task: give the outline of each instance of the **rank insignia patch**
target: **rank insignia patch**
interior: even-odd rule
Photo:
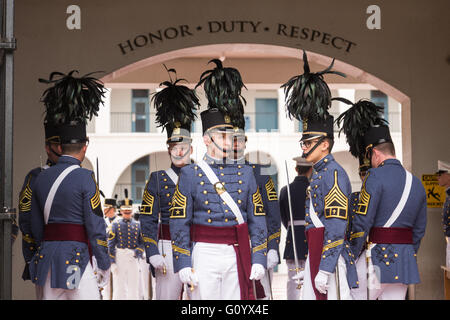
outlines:
[[[95,180],[94,174],[92,174],[92,177],[96,186],[96,191],[94,195],[90,200],[91,206],[93,213],[97,215],[98,216],[103,217],[103,214],[101,206],[100,195],[98,186]]]
[[[271,177],[270,177],[268,182],[265,185],[266,190],[268,199],[270,201],[276,201],[278,200],[277,195],[277,191],[276,193],[274,183],[273,181]]]
[[[334,185],[325,197],[325,203],[324,210],[325,218],[334,218],[347,219],[348,203],[348,199],[345,195],[340,189],[338,185],[337,174],[337,170],[335,170],[334,175]]]
[[[259,187],[258,187],[256,192],[252,195],[252,200],[254,207],[254,215],[265,215],[263,203],[261,195],[259,191]]]
[[[177,184],[175,192],[172,199],[172,206],[169,210],[171,214],[169,218],[185,218],[186,216],[186,211],[187,199],[179,190],[178,186]]]
[[[152,213],[154,202],[154,196],[150,194],[146,188],[144,192],[143,197],[142,204],[140,210],[140,214],[152,215]]]
[[[32,191],[29,184],[30,184],[31,176],[28,179],[27,185],[26,186],[20,195],[19,200],[19,208],[20,212],[27,212],[31,210],[31,205]]]
[[[360,194],[359,201],[357,207],[356,214],[365,215],[366,215],[368,208],[371,196],[370,195],[366,190],[366,181],[370,174],[368,171],[364,180],[362,189]]]

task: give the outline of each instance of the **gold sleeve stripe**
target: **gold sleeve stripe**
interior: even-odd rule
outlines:
[[[143,237],[143,241],[146,243],[151,243],[157,245],[157,243],[154,239],[147,237]]]
[[[260,245],[255,247],[252,249],[253,253],[255,253],[262,250],[267,249],[267,241],[266,241]]]
[[[271,177],[269,177],[269,180],[265,185],[266,190],[268,199],[270,201],[276,201],[278,200],[277,196],[277,192],[275,190],[275,186],[273,181]]]
[[[351,234],[350,239],[351,240],[356,238],[363,237],[365,233],[366,232],[357,232],[359,233],[355,233]]]
[[[97,244],[101,246],[108,247],[107,242],[108,241],[100,240],[101,239],[96,239]]]
[[[143,252],[145,251],[141,248],[135,248],[138,250]]]
[[[191,255],[189,254],[191,254],[189,250],[181,248],[173,244],[172,245],[172,250],[181,254],[183,254],[189,256]]]
[[[275,239],[280,237],[281,233],[282,232],[277,232],[273,234],[268,237],[268,240],[269,242]]]
[[[35,240],[29,235],[27,234],[22,237],[23,241],[26,241],[24,242],[32,244],[36,243]]]
[[[322,253],[331,248],[336,247],[342,244],[343,244],[344,240],[342,239],[340,240],[338,240],[328,244],[323,247],[323,249]]]

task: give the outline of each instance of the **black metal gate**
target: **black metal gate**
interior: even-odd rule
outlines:
[[[14,16],[14,0],[0,0],[0,26],[1,30],[0,49],[0,153],[0,299],[11,299],[12,295],[12,253],[11,238],[12,216],[15,215],[15,209],[12,208],[12,203],[13,143],[13,55],[16,48],[16,41],[13,34]]]

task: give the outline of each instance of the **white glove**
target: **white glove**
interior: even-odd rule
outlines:
[[[115,274],[117,270],[117,264],[115,263],[111,263],[111,265],[110,269],[113,274]]]
[[[297,280],[302,280],[304,279],[304,275],[305,271],[303,270],[299,271],[290,279]]]
[[[276,250],[272,249],[270,249],[267,254],[267,269],[273,269],[279,262],[279,260],[278,255]]]
[[[324,270],[319,270],[314,280],[315,286],[318,291],[323,294],[326,294],[328,289],[329,289],[328,280],[329,282],[329,277],[331,274],[330,272],[322,271]]]
[[[252,280],[261,280],[264,276],[265,272],[265,268],[260,264],[253,264],[251,269],[251,273],[249,279]]]
[[[110,270],[109,268],[106,270],[98,269],[97,272],[97,279],[98,285],[100,288],[104,288],[108,283],[110,276]]]
[[[197,275],[193,272],[192,268],[188,267],[185,267],[178,272],[179,273],[179,277],[182,283],[190,285],[198,286],[198,279]]]
[[[305,272],[303,269],[302,271],[298,271],[291,279],[296,280],[297,283],[301,285],[303,285],[304,280],[304,276]]]
[[[166,265],[164,258],[160,255],[158,254],[152,255],[149,259],[150,264],[156,269],[162,269],[167,266]]]

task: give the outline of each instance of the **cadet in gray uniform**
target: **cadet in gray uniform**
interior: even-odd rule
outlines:
[[[144,251],[140,225],[136,220],[132,219],[132,200],[127,198],[127,189],[125,199],[120,202],[120,210],[123,217],[113,222],[108,239],[108,244],[111,261],[111,267],[113,274],[113,300],[136,300],[140,299],[139,294],[139,285],[141,279],[140,274],[140,268],[139,259],[141,259]]]
[[[381,116],[383,113],[383,108],[375,105],[370,101],[363,99],[354,104],[350,101],[344,98],[333,98],[333,99],[347,104],[352,107],[343,113],[336,119],[336,123],[340,130],[339,134],[343,132],[346,136],[346,140],[349,145],[349,150],[352,155],[359,160],[359,167],[358,171],[361,180],[363,183],[368,170],[371,168],[370,160],[366,158],[363,138],[365,132],[372,124],[377,125],[382,125],[387,122]],[[367,265],[365,256],[361,257],[362,251],[357,257],[355,255],[358,278],[358,288],[353,288],[351,292],[354,300],[367,300]],[[347,228],[347,238],[353,246],[357,243],[362,235],[361,233],[354,233],[353,228],[353,222],[358,212],[361,195],[360,190],[352,193],[349,200],[350,205],[349,210],[349,220]]]
[[[39,80],[54,85],[45,91],[43,100],[46,105],[46,119],[58,127],[60,143],[63,154],[55,165],[40,173],[36,179],[31,202],[31,234],[38,248],[30,263],[30,275],[33,282],[42,288],[42,299],[100,299],[99,289],[108,282],[110,265],[106,240],[106,229],[101,206],[99,189],[93,172],[80,167],[87,149],[86,122],[98,111],[104,92],[104,85],[90,75],[79,78],[72,76],[77,71],[72,71],[67,75],[57,72],[52,73],[49,80]],[[98,268],[95,275],[91,259],[94,255]]]
[[[104,202],[104,217],[106,225],[106,231],[107,235],[111,231],[113,222],[118,218],[116,214],[117,208],[117,199],[115,198],[106,198]],[[111,272],[109,280],[101,292],[103,301],[104,300],[111,300],[112,298],[113,287],[112,284],[112,279]]]
[[[425,232],[427,216],[427,208],[425,191],[420,180],[407,171],[395,157],[395,149],[390,135],[389,128],[383,121],[376,121],[367,113],[354,112],[357,116],[352,117],[349,126],[350,130],[359,131],[358,135],[363,137],[362,146],[366,158],[370,159],[372,168],[368,170],[363,182],[357,209],[352,223],[352,250],[357,258],[364,249],[368,235],[368,241],[367,248],[360,258],[367,258],[369,299],[390,299],[400,300],[405,298],[408,285],[419,283],[420,279],[417,262],[417,254],[421,240]],[[356,111],[364,103],[358,102],[350,108],[348,112]],[[374,103],[365,102],[365,105]]]
[[[301,295],[302,299],[351,299],[350,288],[356,286],[357,276],[352,254],[345,236],[348,216],[348,198],[351,192],[351,187],[349,179],[345,171],[335,160],[331,153],[334,141],[333,117],[328,113],[328,109],[331,105],[331,96],[329,88],[323,79],[323,73],[339,73],[331,70],[333,62],[325,71],[311,74],[305,51],[303,57],[305,73],[299,76],[295,76],[283,85],[287,99],[287,109],[290,115],[303,122],[303,134],[301,140],[302,156],[308,161],[313,163],[313,173],[311,178],[305,214],[306,235],[308,242],[308,256],[305,266],[305,271],[298,274],[295,278],[304,278],[304,284]]]
[[[193,149],[191,144],[192,140],[190,133],[192,123],[195,119],[195,110],[200,103],[193,89],[177,84],[179,80],[171,81],[161,83],[166,87],[154,95],[152,99],[155,103],[157,123],[167,131],[167,148],[171,163],[170,168],[152,172],[146,186],[140,211],[142,230],[147,259],[151,263],[156,280],[156,300],[175,300],[181,298],[182,283],[178,275],[174,273],[171,240],[169,225],[170,208],[181,168],[190,163],[190,159]],[[169,77],[171,72],[176,74],[175,69],[169,69]]]
[[[212,60],[218,67],[203,74],[208,76],[200,80],[198,86],[204,82],[205,92],[208,98],[208,110],[201,113],[204,140],[208,153],[197,163],[182,167],[172,202],[170,221],[170,229],[174,259],[174,270],[179,273],[181,281],[192,286],[192,299],[255,299],[252,280],[259,280],[264,276],[266,264],[267,242],[267,234],[266,219],[262,199],[251,167],[243,164],[234,164],[232,159],[233,127],[230,117],[241,113],[240,89],[243,85],[238,70],[231,68],[223,68],[220,60]],[[219,94],[221,91],[225,96]]]

